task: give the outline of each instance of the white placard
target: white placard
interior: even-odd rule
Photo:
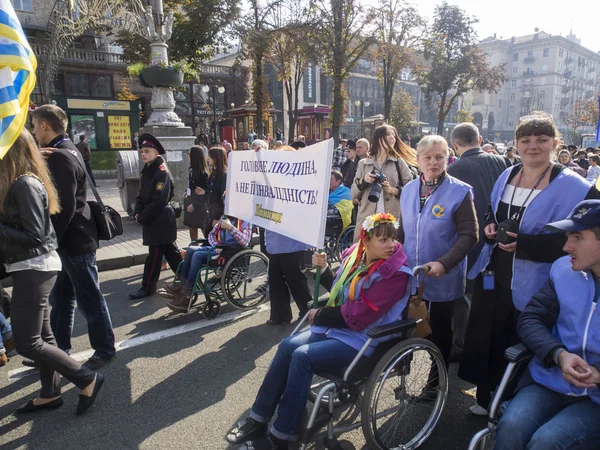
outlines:
[[[167,150],[166,153],[167,158],[167,162],[178,162],[183,160],[183,152],[181,151],[175,151]]]
[[[227,214],[276,232],[317,248],[322,248],[324,241],[329,187],[334,141],[330,139],[296,151],[282,151],[262,150],[258,152],[252,151],[233,151],[229,156],[225,210]]]

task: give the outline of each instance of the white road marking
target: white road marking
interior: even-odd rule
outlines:
[[[116,343],[116,352],[135,347],[200,329],[223,323],[236,321],[269,309],[269,304],[266,303],[253,310],[247,311],[235,311],[224,314],[214,319],[210,320],[205,319],[162,330],[144,335],[138,336],[122,341]],[[7,372],[8,380],[13,381],[33,375],[37,375],[38,371],[34,369],[24,367]],[[71,357],[78,361],[85,361],[93,355],[94,350],[88,350],[71,355]]]

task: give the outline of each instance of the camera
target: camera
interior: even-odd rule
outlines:
[[[516,241],[516,238],[511,237],[507,235],[507,232],[518,233],[519,229],[519,225],[517,221],[511,219],[507,219],[499,223],[496,235],[496,242],[504,244],[510,244]]]
[[[369,201],[375,203],[379,201],[382,189],[383,189],[382,183],[388,180],[387,176],[380,172],[374,169],[370,173],[375,179],[372,185],[368,198]]]

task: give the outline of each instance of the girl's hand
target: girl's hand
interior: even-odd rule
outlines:
[[[320,267],[323,269],[321,270],[326,270],[328,265],[327,262],[327,258],[326,253],[322,252],[323,253],[314,252],[312,256],[312,263],[313,267]]]
[[[497,229],[497,225],[494,223],[492,223],[486,226],[484,231],[487,238],[491,240],[495,240]]]
[[[320,309],[311,309],[309,312],[308,321],[309,325],[312,325],[315,317],[319,310]]]
[[[205,194],[205,190],[199,187],[196,187],[195,189],[195,193],[198,195],[203,195]]]
[[[390,183],[386,179],[386,181],[382,183],[383,191],[389,194],[396,195],[399,193],[399,189],[397,188],[391,187]]]
[[[372,184],[375,180],[375,176],[370,173],[367,173],[363,178],[363,180],[365,183]]]
[[[517,243],[515,240],[513,243],[507,244],[498,243],[498,246],[503,250],[509,252],[516,252]],[[518,238],[518,234],[511,232],[506,231],[506,235],[510,237],[516,239]]]

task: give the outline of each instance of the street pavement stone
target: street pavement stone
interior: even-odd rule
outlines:
[[[127,215],[122,206],[116,179],[101,179],[97,181],[98,185],[97,190],[103,202],[120,213],[123,219],[123,234],[109,241],[100,241],[100,247],[97,252],[97,262],[99,271],[114,270],[129,267],[133,265],[143,264],[148,252],[148,247],[142,245],[142,227]],[[178,237],[177,242],[180,247],[185,247],[190,243],[189,233],[187,228],[178,229]],[[94,199],[93,192],[88,187],[88,200]]]
[[[224,437],[231,426],[247,414],[280,340],[291,333],[293,325],[275,327],[264,324],[270,315],[265,307],[259,312],[236,321],[212,325],[120,351],[112,362],[102,369],[106,382],[94,406],[82,417],[75,416],[78,390],[64,380],[63,396],[66,404],[60,409],[22,416],[13,415],[15,408],[24,403],[38,392],[40,380],[35,376],[12,380],[6,374],[22,367],[20,355],[12,358],[8,365],[0,369],[0,449],[45,450],[51,449],[72,450],[178,449],[231,450],[239,447],[226,444]],[[110,309],[117,341],[139,338],[186,324],[210,323],[195,310],[186,315],[174,314],[166,307],[166,300],[156,295],[142,301],[130,301],[126,294],[138,288],[143,267],[138,266],[100,273],[101,287]],[[421,448],[428,450],[465,450],[473,434],[485,426],[485,418],[470,416],[467,410],[475,401],[459,391],[473,387],[456,377],[456,365],[452,365],[450,373],[450,390],[445,410],[432,436]],[[89,350],[86,325],[81,315],[77,313],[73,334],[73,354]],[[360,429],[341,436],[354,443],[357,449],[367,450]],[[171,271],[163,271],[160,280],[167,282],[172,279]],[[233,308],[224,305],[221,315],[234,312]]]

